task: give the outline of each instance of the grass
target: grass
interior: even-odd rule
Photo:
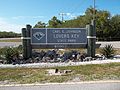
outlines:
[[[73,70],[71,71],[74,71],[73,75],[74,77],[78,77],[83,81],[87,81],[91,80],[89,81],[94,80],[110,80],[114,79],[112,80],[117,79],[118,80],[119,79],[120,81],[120,63],[111,63],[113,64],[108,64],[94,65],[79,66],[69,67],[66,68]]]
[[[11,82],[23,84],[30,83],[47,83],[54,82],[52,83],[56,82],[61,83],[61,82],[78,81],[85,81],[102,80],[120,80],[120,63],[111,63],[109,64],[92,65],[70,66],[64,67],[55,67],[58,68],[60,70],[65,70],[67,69],[72,70],[72,73],[65,74],[63,75],[58,75],[60,76],[52,75],[54,76],[47,75],[47,70],[52,68],[41,68],[43,69],[37,68],[20,68],[8,69],[10,68],[4,69],[0,69],[0,82],[8,81],[8,83],[13,83]],[[52,69],[54,69],[53,67]],[[77,77],[77,81],[76,79]]]
[[[20,39],[9,39],[5,40],[0,40],[0,42],[22,42],[22,40]]]

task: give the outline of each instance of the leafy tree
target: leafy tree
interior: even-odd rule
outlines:
[[[87,8],[85,12],[85,16],[86,22],[90,24],[92,19],[93,19],[94,12],[94,8],[92,7],[88,8]],[[97,10],[95,10],[95,15],[97,12]]]
[[[45,28],[46,27],[46,23],[44,23],[40,21],[41,22],[39,22],[33,27],[36,28]]]
[[[51,20],[49,20],[48,24],[49,22],[49,26],[47,27],[52,28],[57,28],[61,26],[62,24],[62,22],[58,19],[56,19],[58,18],[54,16]]]
[[[96,33],[98,38],[105,38],[103,39],[108,38],[110,37],[111,28],[110,21],[110,13],[107,11],[103,11],[99,10],[96,14],[96,29],[97,33]]]
[[[102,40],[104,41],[117,40],[119,41],[120,39],[120,15],[111,16],[110,12],[105,10],[100,10],[96,9],[95,12],[96,28],[96,34],[99,41]],[[49,23],[48,28],[82,28],[86,27],[87,24],[91,24],[91,20],[93,19],[94,8],[90,7],[91,8],[87,8],[85,12],[85,15],[81,15],[74,19],[68,20],[67,20],[64,22],[62,22],[54,16],[50,21],[49,19],[48,25]],[[44,26],[45,25],[40,22],[37,27],[39,28],[42,27],[40,26]]]
[[[111,37],[113,37],[113,40],[120,40],[120,15],[116,15],[111,18],[111,23],[110,21],[111,25],[111,29],[113,31],[109,34],[111,34]]]

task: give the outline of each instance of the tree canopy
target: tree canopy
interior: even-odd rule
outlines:
[[[0,38],[9,38],[20,37],[22,35],[14,32],[10,32],[2,31],[4,32],[0,31]]]
[[[101,40],[104,41],[109,41],[113,40],[117,41],[120,40],[120,15],[117,15],[111,16],[111,13],[108,11],[104,10],[100,10],[96,9],[95,12],[96,28],[96,32],[97,38],[100,42]],[[85,10],[85,15],[81,15],[79,16],[75,19],[67,20],[63,22],[56,17],[54,15],[51,20],[48,21],[48,26],[45,27],[50,28],[81,28],[86,27],[87,24],[91,24],[91,20],[93,19],[93,11],[94,13],[93,9],[94,10],[91,6],[90,8],[87,8],[86,12]],[[42,27],[40,26],[44,26],[42,28],[44,27],[45,23],[43,24],[40,20],[40,25],[39,22],[35,26],[35,27],[40,28]]]
[[[49,20],[48,24],[49,22],[49,26],[47,27],[52,28],[57,28],[61,26],[62,24],[62,20],[61,22],[58,18],[57,20],[57,17],[54,16],[51,20]]]

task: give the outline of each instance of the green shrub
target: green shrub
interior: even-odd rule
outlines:
[[[106,58],[111,58],[115,52],[115,51],[112,45],[110,44],[108,45],[107,45],[103,48],[102,48],[101,52],[104,56],[105,55]]]
[[[0,49],[0,56],[4,56],[5,57],[0,57],[1,59],[5,59],[7,62],[7,63],[11,64],[13,61],[13,59],[18,59],[20,54],[21,52],[22,54],[22,46],[17,46],[19,47],[5,47]]]
[[[11,48],[7,48],[5,52],[4,51],[5,59],[8,61],[6,62],[10,64],[11,62],[12,64],[13,54],[13,49]]]

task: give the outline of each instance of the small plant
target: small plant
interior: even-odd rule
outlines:
[[[12,63],[13,53],[13,49],[11,48],[7,48],[5,52],[4,51],[5,56],[5,60],[6,59],[8,64]]]
[[[107,45],[103,48],[102,48],[101,52],[104,56],[105,55],[106,58],[111,58],[112,56],[115,52],[115,51],[112,45],[110,44],[108,45]]]
[[[19,47],[8,47],[0,48],[0,57],[1,59],[5,59],[9,65],[10,64],[15,60],[12,59],[18,59],[20,54],[21,52],[22,54],[22,46],[17,46]]]

